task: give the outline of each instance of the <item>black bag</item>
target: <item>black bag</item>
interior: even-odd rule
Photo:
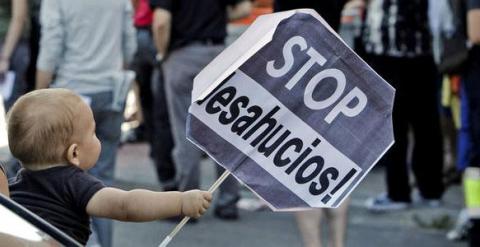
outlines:
[[[468,39],[466,33],[466,5],[464,0],[451,0],[449,1],[453,17],[455,30],[453,34],[448,37],[443,37],[442,52],[438,66],[439,72],[446,74],[457,74],[461,73],[468,59],[469,53],[469,48],[467,43]]]

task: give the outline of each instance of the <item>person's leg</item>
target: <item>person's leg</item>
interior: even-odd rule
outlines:
[[[136,79],[139,91],[139,99],[143,116],[143,120],[142,127],[137,128],[136,134],[141,135],[136,137],[140,139],[145,138],[152,145],[153,133],[153,105],[154,101],[152,87],[152,77],[155,53],[155,49],[153,45],[153,41],[151,33],[149,29],[141,28],[143,29],[137,29],[137,41],[138,47],[132,64],[132,68],[136,73]],[[151,157],[153,154],[151,149]]]
[[[30,59],[27,70],[26,76],[26,80],[27,84],[26,87],[26,91],[29,92],[35,90],[36,82],[36,65],[39,52],[39,45],[41,37],[41,29],[40,22],[38,16],[34,16],[30,15],[30,24],[29,43]]]
[[[476,247],[480,246],[480,219],[473,219],[475,220],[471,220],[472,225],[469,231],[469,246],[472,247]]]
[[[325,213],[329,229],[328,246],[331,247],[345,247],[347,229],[348,221],[348,211],[350,200],[348,197],[338,208],[332,209],[325,209]]]
[[[190,49],[186,47],[172,52],[163,65],[165,80],[165,89],[167,97],[170,125],[172,129],[172,133],[174,140],[173,158],[176,166],[176,174],[180,191],[184,191],[199,188],[199,164],[202,152],[186,139],[186,123],[191,97],[191,93],[193,86],[193,79],[199,70],[191,60],[190,55]]]
[[[396,102],[400,102],[403,100],[396,98],[392,118],[393,123],[395,143],[385,155],[380,162],[385,165],[386,171],[386,175],[387,195],[391,200],[399,202],[411,202],[410,194],[411,190],[409,182],[409,174],[407,162],[408,134],[408,124],[403,111],[405,110],[401,104]]]
[[[240,198],[239,191],[239,184],[237,180],[233,176],[229,176],[219,187],[219,194],[215,204],[215,216],[220,217],[218,218],[229,220],[233,220],[238,218],[238,209],[236,205]],[[203,61],[202,69],[221,52],[225,47],[221,45],[219,46],[214,46],[208,47],[207,51],[199,50],[198,51],[197,57],[201,58]],[[224,170],[220,165],[216,164],[217,176],[220,177]],[[207,54],[201,54],[205,52]]]
[[[443,146],[443,139],[441,134],[436,81],[436,68],[432,57],[413,58],[408,62],[410,73],[405,75],[405,82],[407,86],[407,92],[410,97],[407,103],[409,110],[408,117],[410,121],[414,136],[414,145],[411,164],[419,191],[423,199],[436,200],[440,199],[444,191],[443,178],[443,154],[442,150]]]
[[[108,186],[111,186],[113,182],[114,168],[117,153],[118,145],[120,141],[121,130],[120,128],[123,121],[123,113],[109,110],[112,102],[112,93],[98,93],[100,94],[89,95],[86,97],[91,97],[92,101],[91,105],[96,123],[96,134],[102,144],[102,149],[97,164],[88,172],[102,181]],[[93,218],[92,223],[93,229],[96,231],[98,239],[102,247],[108,247],[112,246],[112,237],[113,229],[112,220],[100,218]]]
[[[18,98],[26,92],[26,74],[29,62],[29,53],[28,48],[26,42],[21,41],[17,46],[10,60],[10,66],[9,70],[13,71],[15,74],[15,78],[14,83],[10,97],[8,99],[4,99],[4,104],[5,112],[9,112],[8,111]]]
[[[396,58],[383,57],[379,56],[373,56],[368,58],[369,64],[391,85],[396,89],[392,117],[395,143],[388,151],[380,161],[380,164],[385,165],[386,171],[386,182],[388,199],[397,202],[410,202],[410,190],[408,170],[406,156],[407,158],[408,135],[408,123],[406,117],[406,113],[409,109],[405,105],[409,97],[406,92],[404,83],[401,79],[402,73],[410,73],[402,68],[403,65],[401,60]]]
[[[9,70],[15,72],[15,78],[14,83],[10,97],[8,99],[4,99],[4,108],[6,114],[12,106],[19,97],[26,93],[27,83],[26,78],[29,61],[29,55],[28,46],[25,41],[21,41],[17,46],[11,58],[10,62],[10,66]],[[20,162],[15,158],[11,156],[6,163],[7,174],[9,178],[16,176],[17,172],[20,170],[21,166]]]
[[[467,92],[465,88],[465,82],[463,79],[461,85],[460,98],[461,102],[460,103],[460,114],[461,118],[460,128],[458,132],[457,165],[457,170],[462,171],[468,167],[469,163],[469,157],[470,151],[472,147],[470,132],[469,110]]]
[[[465,75],[464,81],[466,96],[467,96],[469,112],[468,113],[468,120],[470,129],[471,148],[469,158],[469,166],[480,167],[480,62],[476,61],[471,64],[468,71]],[[480,57],[480,48],[475,48],[476,54]]]
[[[239,193],[239,186],[238,182],[235,177],[229,176],[222,184],[216,204],[215,211],[215,215],[220,218],[229,220],[233,220],[238,218],[238,209],[236,204],[240,198]],[[221,176],[225,170],[221,166],[217,164],[216,166],[217,172],[217,177]]]
[[[470,132],[471,145],[470,154],[468,160],[468,166],[477,168],[480,167],[480,60],[478,59],[480,56],[480,48],[474,47],[471,52],[473,58],[469,66],[466,71],[464,81],[468,99]],[[477,215],[469,215],[470,219],[471,227],[469,231],[469,246],[472,247],[480,246],[480,217]],[[466,197],[473,196],[469,193],[475,193],[473,189],[468,193],[466,189]],[[473,210],[478,208],[469,208]]]
[[[94,110],[94,115],[96,123],[96,133],[98,138],[102,144],[102,149],[97,163],[89,172],[96,177],[102,180],[107,186],[111,186],[113,183],[114,168],[116,160],[116,156],[121,133],[120,128],[123,121],[123,114],[119,112],[107,111],[98,111]]]
[[[186,120],[191,100],[191,93],[193,86],[193,79],[203,68],[221,52],[224,46],[213,46],[193,44],[172,53],[164,64],[164,68],[169,114],[175,145],[173,155],[175,163],[177,167],[177,177],[180,177],[179,184],[180,189],[198,188],[199,184],[199,169],[198,167],[202,152],[195,146],[186,139]],[[220,186],[220,193],[217,202],[218,207],[221,208],[227,204],[229,209],[236,210],[235,202],[238,200],[238,184],[234,178],[230,178]]]
[[[295,212],[295,216],[300,232],[302,238],[303,246],[306,247],[322,247],[321,230],[321,222],[323,211],[323,209],[310,209],[312,210],[305,211]]]
[[[178,189],[178,185],[175,179],[176,174],[175,167],[172,156],[172,152],[174,145],[172,131],[169,120],[167,102],[165,88],[165,82],[161,68],[155,68],[152,78],[152,90],[154,94],[153,115],[153,128],[152,132],[153,136],[151,145],[152,152],[152,156],[156,169],[158,178],[164,189],[165,190],[174,190]]]

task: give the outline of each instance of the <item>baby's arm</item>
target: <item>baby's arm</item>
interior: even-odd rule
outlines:
[[[151,221],[181,215],[197,218],[204,214],[209,206],[212,198],[211,193],[204,191],[194,190],[183,192],[156,192],[138,189],[130,191],[126,191],[114,188],[108,187],[97,192],[88,202],[86,210],[88,214],[92,216],[109,218],[124,221],[132,221],[136,222],[147,221]]]

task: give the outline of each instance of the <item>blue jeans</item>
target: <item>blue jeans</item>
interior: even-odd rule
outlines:
[[[462,81],[461,89],[460,93],[461,97],[460,109],[461,121],[460,128],[458,132],[457,149],[457,170],[462,171],[469,166],[470,161],[469,161],[471,149],[470,125],[469,118],[469,110],[467,93],[465,89],[465,82]]]
[[[97,163],[93,168],[89,170],[89,173],[101,180],[107,186],[111,186],[113,182],[114,168],[116,160],[117,151],[121,133],[121,125],[124,119],[123,116],[123,111],[119,112],[111,110],[112,100],[112,92],[101,92],[101,93],[82,95],[91,98],[91,106],[96,124],[96,134],[102,144],[102,147],[99,159]],[[96,233],[99,241],[102,247],[108,247],[112,246],[112,228],[113,230],[112,220],[100,218],[93,218],[93,229]]]
[[[7,112],[19,97],[23,95],[26,91],[26,73],[29,61],[29,53],[28,48],[26,43],[22,41],[17,46],[10,60],[10,66],[9,70],[13,71],[16,75],[12,93],[9,99],[4,99],[4,103],[5,111]],[[4,46],[2,43],[0,47]]]

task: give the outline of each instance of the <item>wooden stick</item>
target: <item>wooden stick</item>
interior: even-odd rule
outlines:
[[[177,225],[167,237],[165,237],[161,244],[160,243],[159,247],[166,247],[178,232],[183,228],[185,224],[189,221],[190,217],[184,217],[181,222]],[[208,192],[212,193],[217,190],[217,189],[231,173],[227,170],[225,170],[223,174],[215,181],[209,189]]]

